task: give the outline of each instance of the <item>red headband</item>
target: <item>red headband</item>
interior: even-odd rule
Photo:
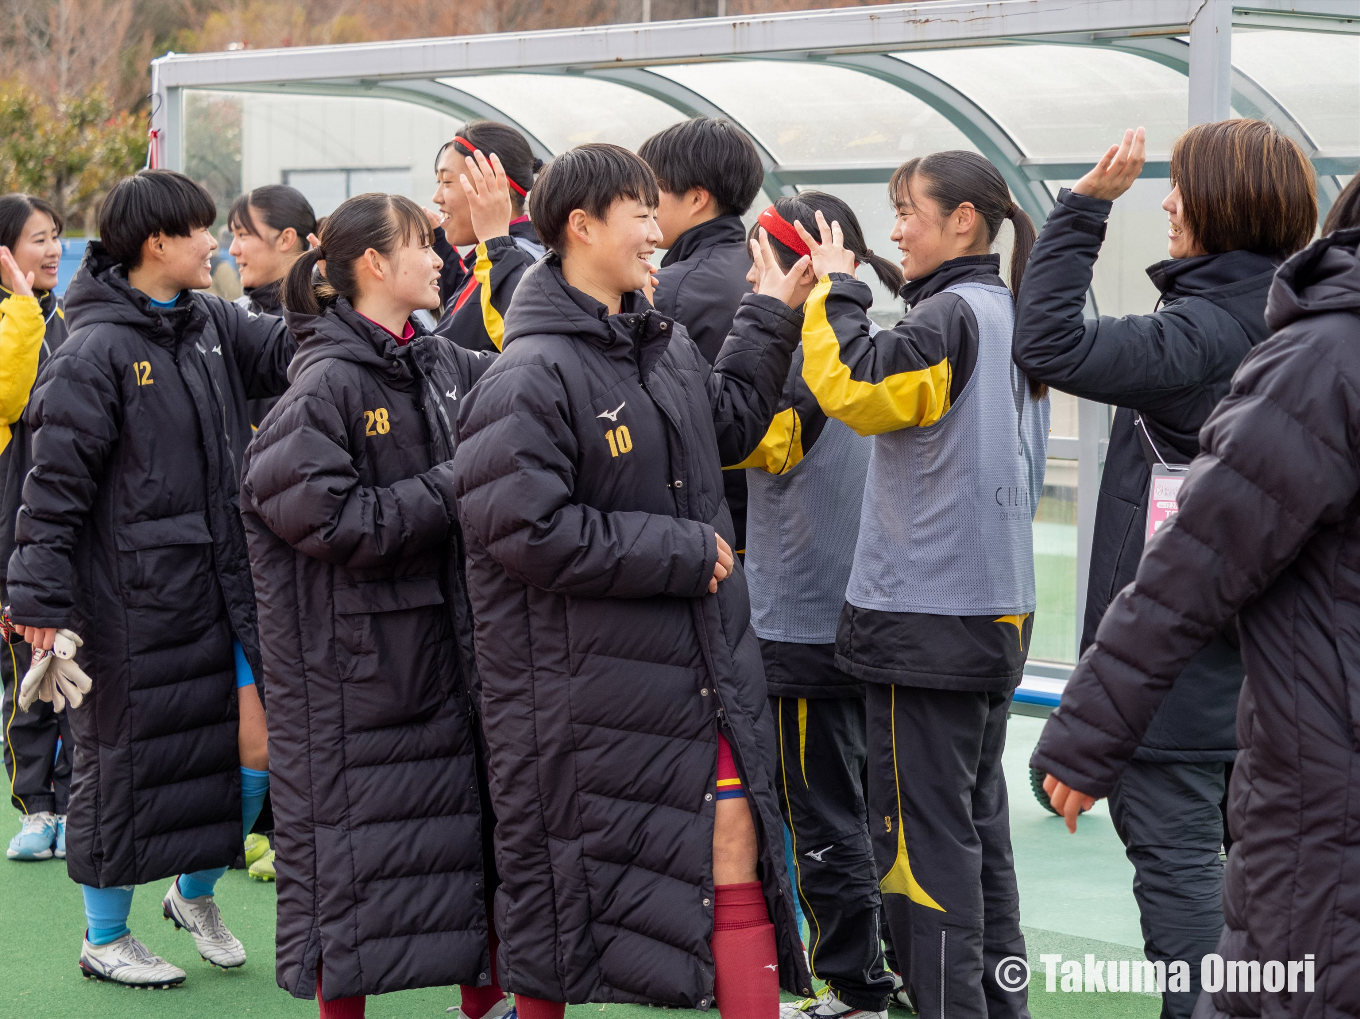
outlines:
[[[467,151],[464,155],[469,156],[478,149],[475,146],[461,136],[454,136],[453,143],[463,146]],[[527,197],[527,192],[507,175],[507,182],[510,188],[516,192],[522,197]]]
[[[779,241],[800,256],[810,256],[810,250],[791,224],[781,217],[775,207],[772,205],[759,214],[758,221],[759,225],[765,229],[769,235]]]

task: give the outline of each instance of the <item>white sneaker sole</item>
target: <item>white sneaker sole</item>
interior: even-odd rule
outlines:
[[[90,968],[82,957],[79,963],[80,968],[85,979],[113,983],[133,989],[167,989],[178,986],[183,983],[187,975],[158,982],[140,983],[121,981]]]
[[[7,858],[12,860],[27,861],[43,861],[53,858],[54,852],[49,848],[41,852],[32,854],[26,854],[16,850],[7,849],[6,854]]]

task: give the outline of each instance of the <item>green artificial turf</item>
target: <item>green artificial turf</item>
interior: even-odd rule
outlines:
[[[227,873],[216,891],[226,922],[248,949],[246,966],[227,973],[209,966],[198,957],[189,935],[161,918],[160,901],[170,880],[138,888],[130,921],[133,932],[155,951],[190,974],[183,987],[161,991],[140,991],[83,980],[77,965],[83,929],[82,897],[60,861],[24,864],[0,859],[0,1019],[180,1019],[241,1016],[260,1018],[316,1016],[316,1004],[294,999],[275,985],[273,963],[275,886],[251,881],[242,870]],[[1025,762],[1043,723],[1015,716],[1006,757],[1015,852],[1028,950],[1034,973],[1029,1000],[1035,1019],[1152,1019],[1160,1013],[1160,999],[1149,995],[1045,993],[1039,954],[1057,952],[1067,959],[1082,959],[1088,951],[1100,959],[1141,959],[1137,914],[1130,891],[1131,872],[1102,805],[1082,819],[1076,837],[1067,834],[1060,820],[1044,812],[1029,791]],[[457,1003],[456,989],[426,989],[371,998],[366,1013],[371,1017],[444,1017],[446,1007]],[[568,1019],[656,1019],[658,1011],[640,1006],[584,1005],[567,1008]],[[906,1019],[909,1013],[893,1010],[889,1019]],[[17,813],[6,820],[17,831]]]

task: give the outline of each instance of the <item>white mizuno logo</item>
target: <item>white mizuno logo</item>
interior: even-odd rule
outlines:
[[[457,399],[456,387],[453,389],[445,392],[446,397],[450,399]]]
[[[212,348],[212,352],[221,356],[222,352],[220,343]]]
[[[773,964],[768,964],[763,967],[777,972],[777,965]]]
[[[616,408],[612,411],[606,411],[597,415],[597,418],[603,419],[606,418],[613,423],[617,423],[617,416],[626,404],[625,400]]]
[[[823,859],[824,854],[834,847],[834,843],[821,850],[808,852],[804,855],[813,859],[820,863],[825,861]]]

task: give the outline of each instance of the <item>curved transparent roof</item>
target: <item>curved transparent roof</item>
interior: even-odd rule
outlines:
[[[1232,64],[1267,90],[1298,120],[1322,151],[1350,154],[1360,153],[1360,35],[1325,34],[1277,30],[1237,30],[1233,31]]]
[[[968,96],[991,115],[1029,155],[1058,157],[1099,155],[1113,142],[1126,126],[1146,126],[1149,153],[1168,154],[1174,141],[1187,127],[1188,77],[1143,57],[1104,48],[1051,44],[1034,44],[914,51],[892,55],[935,75]]]
[[[508,73],[438,79],[443,83],[462,90],[494,105],[531,132],[554,153],[588,142],[610,142],[633,150],[654,133],[685,118],[681,111],[633,89],[602,80],[573,75],[553,75]]]
[[[661,66],[650,69],[694,91],[728,113],[766,146],[780,162],[800,164],[858,163],[899,163],[915,155],[942,149],[975,148],[955,126],[922,101],[895,86],[862,73],[809,61],[748,60]]]

